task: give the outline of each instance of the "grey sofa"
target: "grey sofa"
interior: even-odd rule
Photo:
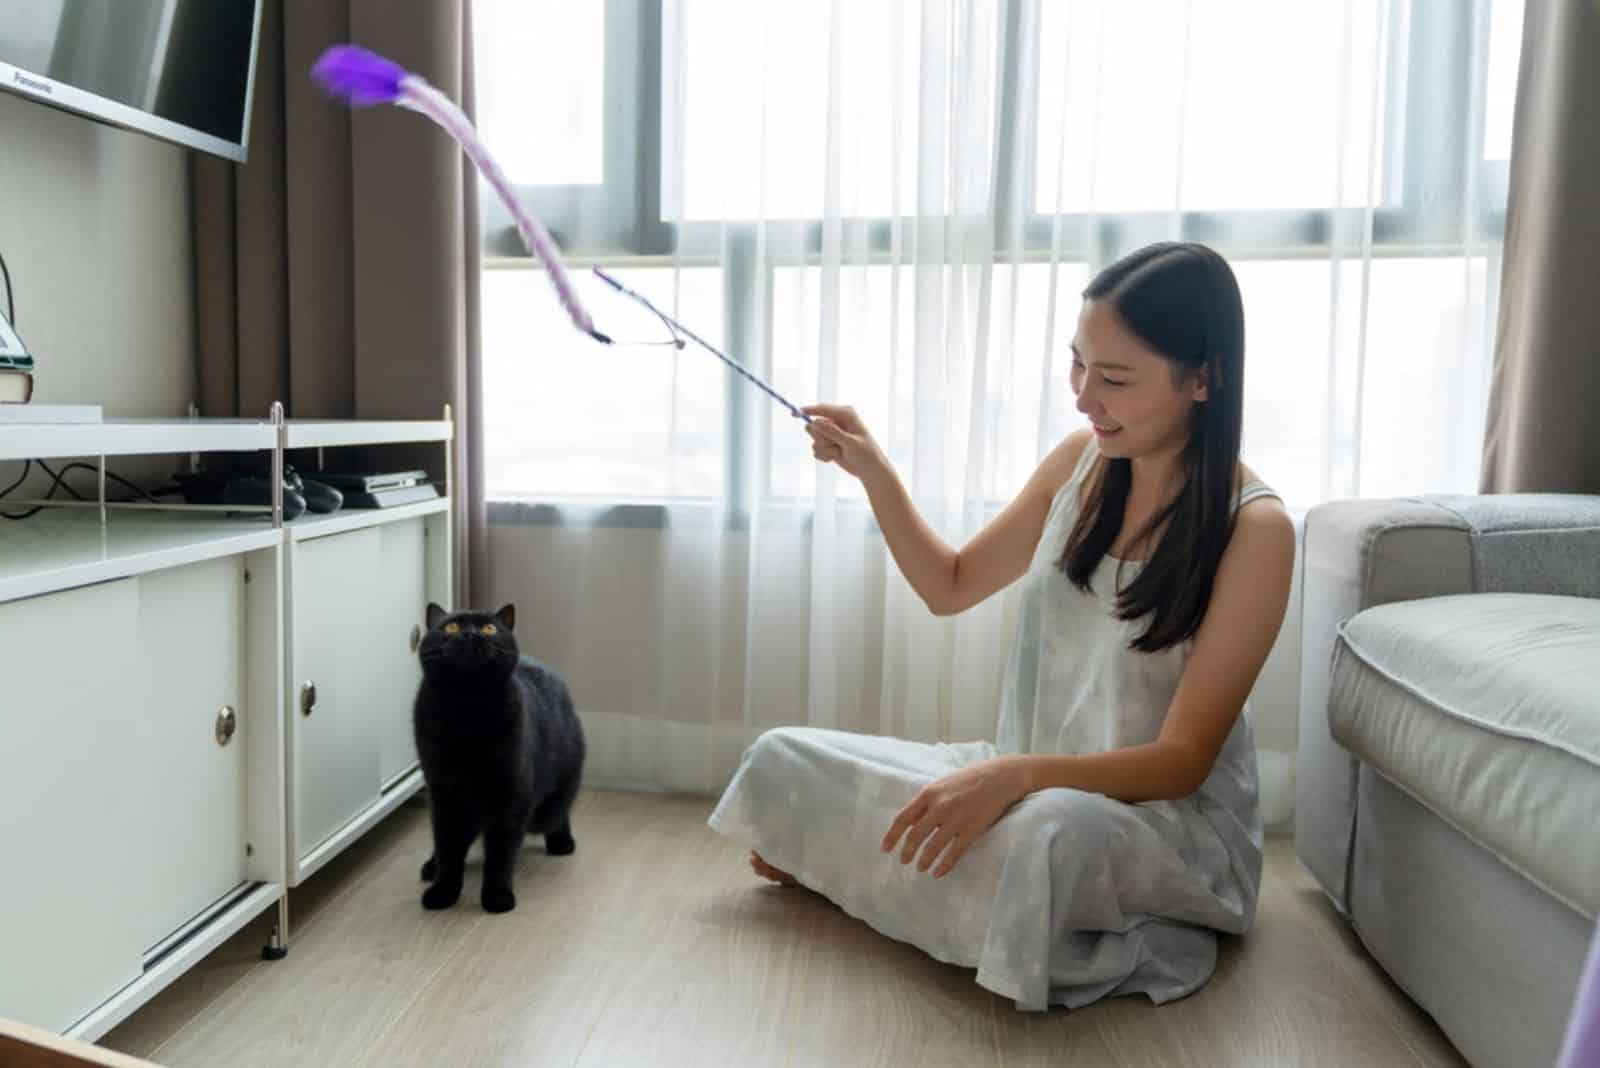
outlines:
[[[1436,1021],[1472,1065],[1524,1068],[1554,1063],[1600,907],[1600,496],[1503,495],[1343,501],[1317,507],[1307,516],[1303,552],[1302,687],[1296,787],[1296,852],[1384,969]]]

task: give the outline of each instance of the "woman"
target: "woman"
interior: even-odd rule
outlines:
[[[978,983],[1028,1009],[1087,1004],[1103,996],[1143,992],[1158,1004],[1197,990],[1215,969],[1217,931],[1243,933],[1253,918],[1263,864],[1256,767],[1244,702],[1283,622],[1295,550],[1292,524],[1275,494],[1240,464],[1244,331],[1239,288],[1225,260],[1200,244],[1161,244],[1140,250],[1105,269],[1087,288],[1072,347],[1072,385],[1092,429],[1072,434],[1047,457],[1008,508],[957,552],[928,527],[867,430],[849,408],[811,407],[814,455],[862,480],[896,565],[935,614],[959,613],[1023,578],[1020,618],[1003,686],[996,743],[928,744],[806,728],[773,729],[753,744],[709,822],[747,846],[759,875],[816,890],[890,937],[915,944],[939,960],[976,968]]]

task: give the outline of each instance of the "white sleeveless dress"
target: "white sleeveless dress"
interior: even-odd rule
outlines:
[[[1157,738],[1191,649],[1189,642],[1149,655],[1127,647],[1144,625],[1114,615],[1115,583],[1131,581],[1140,564],[1106,557],[1092,578],[1093,594],[1075,588],[1055,564],[1078,513],[1080,485],[1098,453],[1093,442],[1054,499],[1021,591],[1020,618],[1003,685],[996,743],[928,744],[821,729],[780,727],[753,743],[708,822],[882,933],[917,946],[938,960],[977,969],[977,983],[1029,1010],[1082,1006],[1105,996],[1144,993],[1158,1004],[1190,994],[1210,978],[1216,962],[1216,932],[1243,933],[1253,920],[1262,870],[1262,828],[1258,809],[1256,761],[1247,710],[1241,714],[1201,789],[1185,799],[1131,804],[1073,789],[1040,790],[1016,805],[973,846],[950,874],[938,881],[878,849],[897,812],[927,783],[975,762],[1010,753],[1095,753],[1146,743]],[[1253,481],[1241,488],[1236,507],[1273,491]]]

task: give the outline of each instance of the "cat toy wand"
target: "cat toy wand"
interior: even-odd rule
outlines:
[[[459,107],[422,77],[369,50],[353,45],[341,45],[328,48],[313,66],[311,75],[328,93],[356,107],[391,104],[424,114],[452,136],[510,211],[526,247],[546,269],[559,300],[577,329],[604,344],[614,344],[611,338],[595,328],[592,318],[578,297],[548,231],[520,204],[503,172],[479,137],[475,128]],[[675,347],[682,349],[685,335],[757,386],[793,414],[809,423],[811,418],[760,379],[655,306],[647,299],[596,267],[593,272],[614,289],[647,307],[670,329]]]
[[[605,271],[597,267],[591,269],[596,276],[619,292],[635,300],[656,315],[667,327],[673,338],[672,342],[679,350],[685,346],[679,334],[686,336],[764,392],[794,416],[808,423],[812,421],[812,417],[785,398],[765,382],[740,364],[710,344],[674,318],[661,311],[648,298],[626,286]]]

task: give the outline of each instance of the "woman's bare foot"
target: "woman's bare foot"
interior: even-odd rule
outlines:
[[[774,867],[768,863],[758,854],[752,851],[750,855],[750,864],[754,872],[758,875],[780,885],[789,886],[798,885],[797,880],[790,874]]]

